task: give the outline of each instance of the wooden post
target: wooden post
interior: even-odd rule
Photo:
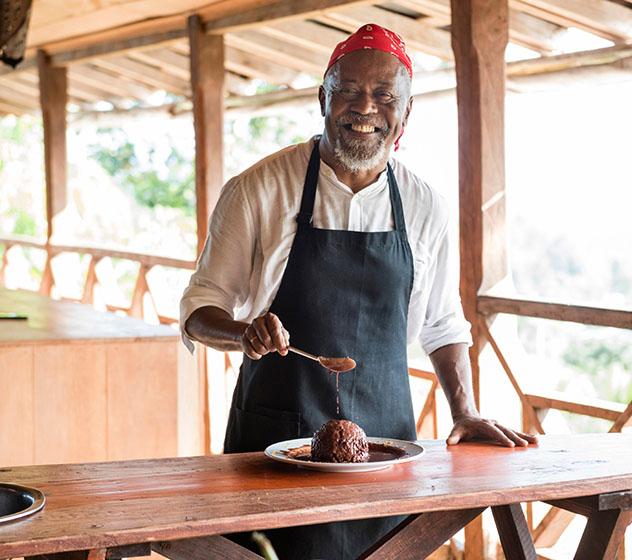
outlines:
[[[190,66],[196,153],[195,163],[196,179],[197,223],[198,253],[202,250],[206,235],[209,217],[217,201],[223,182],[223,134],[224,76],[224,43],[222,35],[206,35],[200,17],[192,14],[188,20],[190,48]]]
[[[477,293],[486,291],[505,277],[507,273],[505,227],[504,122],[505,69],[504,54],[508,39],[508,0],[451,0],[452,18],[451,33],[456,67],[459,128],[459,167],[461,294],[465,315],[472,325],[474,344],[470,350],[475,398],[480,407],[480,379],[479,356],[484,344],[482,325],[484,318],[477,313]],[[480,517],[466,527],[466,560],[483,558],[483,544],[482,521]]]
[[[37,58],[38,62],[40,100],[42,115],[44,139],[45,174],[46,186],[47,242],[51,238],[53,231],[53,224],[54,218],[66,205],[67,160],[66,141],[67,76],[65,67],[53,67],[50,61],[50,57],[43,51],[39,49]]]

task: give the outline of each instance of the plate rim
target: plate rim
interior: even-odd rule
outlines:
[[[264,455],[272,460],[301,467],[305,469],[319,470],[327,472],[337,472],[337,473],[379,470],[413,461],[422,456],[426,450],[418,441],[402,440],[394,438],[369,436],[367,439],[370,443],[392,443],[395,447],[398,443],[407,446],[412,446],[419,451],[416,453],[402,458],[368,463],[335,463],[307,461],[274,454],[279,451],[278,446],[285,445],[286,448],[291,444],[298,446],[311,443],[312,437],[298,438],[276,442],[267,446],[264,451]]]
[[[46,498],[44,493],[40,490],[36,488],[8,482],[0,482],[0,487],[7,488],[15,491],[28,493],[33,500],[33,503],[27,508],[11,514],[0,517],[0,525],[9,522],[22,519],[23,518],[31,515],[43,509],[46,503]]]

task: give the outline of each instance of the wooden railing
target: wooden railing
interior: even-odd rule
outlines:
[[[632,400],[627,404],[598,399],[571,398],[564,393],[552,392],[527,393],[520,385],[516,376],[491,332],[491,325],[496,314],[500,313],[521,316],[571,322],[597,326],[614,327],[632,330],[632,312],[628,311],[509,298],[478,295],[477,311],[486,317],[482,323],[483,335],[493,350],[522,405],[523,430],[527,432],[535,431],[545,434],[542,423],[549,410],[557,410],[607,420],[612,422],[609,432],[619,432],[632,422]],[[574,514],[553,506],[537,525],[534,524],[532,504],[527,504],[527,519],[536,548],[548,548],[554,545],[574,518]],[[621,559],[625,554],[623,543],[619,552]],[[544,560],[546,556],[538,555]]]
[[[119,250],[86,246],[55,245],[28,238],[8,237],[0,237],[0,242],[5,248],[0,267],[0,284],[5,285],[5,272],[8,265],[9,252],[15,247],[33,248],[45,251],[46,255],[39,292],[44,295],[50,295],[52,290],[56,283],[52,266],[52,260],[58,255],[65,253],[72,253],[90,256],[87,273],[81,295],[76,301],[88,304],[94,304],[94,290],[99,281],[96,270],[97,265],[105,258],[112,258],[126,260],[140,264],[129,307],[105,303],[109,311],[122,311],[131,316],[144,319],[144,297],[148,294],[155,313],[161,323],[166,324],[177,323],[179,318],[161,315],[153,293],[147,281],[147,275],[154,266],[164,266],[178,269],[191,270],[195,269],[195,261],[186,260]]]

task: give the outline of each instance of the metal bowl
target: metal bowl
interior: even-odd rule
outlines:
[[[43,493],[36,489],[13,484],[4,483],[0,483],[0,523],[16,520],[32,514],[43,508],[45,504],[45,497]]]

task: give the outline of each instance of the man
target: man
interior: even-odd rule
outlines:
[[[454,422],[448,445],[478,437],[509,446],[524,446],[536,439],[480,417],[473,401],[467,348],[471,341],[458,296],[458,281],[448,262],[447,209],[442,197],[388,155],[402,134],[411,110],[412,64],[398,35],[369,23],[335,48],[318,95],[325,124],[322,136],[275,153],[226,183],[212,218],[206,245],[181,303],[183,332],[186,337],[220,350],[241,350],[245,354],[229,417],[225,443],[225,452],[260,451],[273,442],[312,435],[326,420],[339,417],[356,421],[368,435],[413,440],[416,436],[407,372],[406,343],[418,338],[429,355],[449,401]],[[301,527],[269,533],[281,558],[354,558],[399,522],[398,517]],[[354,371],[340,375],[340,414],[336,413],[336,385],[324,369],[316,363],[288,352],[290,337],[294,346],[320,356],[351,356],[358,364]]]

